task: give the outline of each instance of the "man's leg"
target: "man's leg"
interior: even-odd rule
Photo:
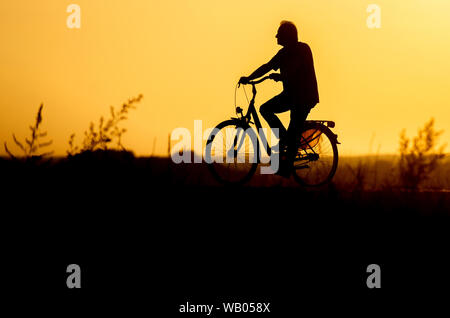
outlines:
[[[279,119],[275,114],[285,112],[289,110],[290,108],[283,93],[281,93],[264,103],[260,108],[260,112],[262,116],[267,122],[272,129],[278,128],[279,134],[274,131],[275,136],[279,139],[285,139],[287,136],[287,132],[285,128]]]
[[[303,126],[312,107],[304,106],[294,106],[291,112],[291,118],[289,126],[287,132],[287,139],[288,149],[287,156],[288,164],[291,164],[294,160],[297,153],[297,143],[301,135]]]

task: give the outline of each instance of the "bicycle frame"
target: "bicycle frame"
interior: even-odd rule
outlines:
[[[271,156],[272,150],[268,142],[267,136],[265,134],[255,106],[255,99],[257,91],[255,85],[260,83],[271,77],[269,76],[265,76],[258,80],[249,82],[252,86],[252,92],[253,96],[249,103],[249,107],[244,117],[243,110],[239,107],[236,108],[237,113],[241,114],[241,118],[232,118],[244,121],[246,126],[251,123],[255,125],[257,130],[256,132],[257,136],[261,139],[262,146],[265,146],[268,156]],[[308,147],[312,154],[308,154],[306,158],[299,158],[298,160],[305,160],[316,161],[319,157],[313,148],[308,140],[300,133],[301,142]],[[309,120],[304,123],[325,125],[330,128],[336,127],[334,121],[322,120]],[[337,140],[337,135],[335,135],[335,141],[338,145],[339,143]],[[258,160],[260,159],[261,153],[258,152]],[[311,140],[311,141],[319,137],[318,136]],[[252,122],[252,117],[255,122]],[[236,140],[238,137],[236,135]],[[237,148],[239,149],[241,145]],[[297,161],[296,157],[295,161]]]
[[[250,122],[251,123],[255,124],[257,130],[256,132],[257,136],[261,139],[262,146],[265,146],[268,156],[272,156],[271,155],[272,150],[268,142],[268,140],[262,128],[262,125],[258,115],[258,113],[255,107],[255,99],[257,91],[255,85],[269,78],[269,76],[265,76],[259,80],[250,82],[252,86],[252,92],[253,96],[249,103],[249,106],[246,115],[242,115],[242,109],[237,108],[237,112],[241,114],[242,118],[236,118],[244,121],[247,126]],[[260,154],[258,154],[258,161],[260,158]],[[250,121],[253,117],[254,122]]]

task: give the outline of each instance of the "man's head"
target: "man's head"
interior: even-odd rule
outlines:
[[[278,44],[284,46],[299,42],[298,41],[298,35],[296,26],[292,22],[288,21],[282,21],[279,28],[276,36]]]

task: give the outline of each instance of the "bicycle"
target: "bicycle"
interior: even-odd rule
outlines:
[[[256,171],[258,164],[262,163],[262,154],[259,140],[265,148],[267,155],[271,157],[272,151],[264,132],[255,107],[256,85],[270,78],[269,75],[257,80],[251,81],[247,84],[252,85],[252,95],[246,115],[243,114],[243,109],[235,105],[237,117],[233,117],[218,124],[210,134],[206,142],[205,159],[212,174],[216,180],[225,185],[243,184],[249,181]],[[294,162],[290,168],[291,174],[298,183],[304,186],[318,187],[326,184],[331,181],[336,171],[338,162],[337,135],[330,130],[336,126],[333,121],[323,120],[306,120],[303,126]],[[256,125],[256,132],[249,124]],[[281,156],[284,151],[280,151]]]

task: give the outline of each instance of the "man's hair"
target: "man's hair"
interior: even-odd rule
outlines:
[[[298,34],[297,29],[294,23],[293,22],[282,20],[284,21],[281,21],[279,29],[279,32],[284,34],[289,41],[294,42],[294,41],[297,42],[298,40]]]

